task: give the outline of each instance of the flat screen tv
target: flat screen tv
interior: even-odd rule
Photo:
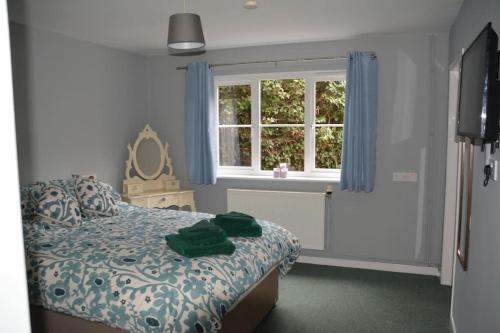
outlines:
[[[460,72],[460,92],[459,107],[457,121],[457,135],[470,138],[474,144],[480,144],[497,141],[499,136],[500,92],[500,85],[498,79],[498,37],[489,22],[464,53],[462,57]]]

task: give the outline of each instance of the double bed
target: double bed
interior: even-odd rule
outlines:
[[[138,207],[119,201],[119,215],[87,219],[79,227],[71,228],[46,223],[42,220],[23,221],[27,271],[33,330],[40,332],[124,332],[182,332],[251,331],[273,306],[277,299],[278,275],[285,275],[299,256],[300,246],[296,237],[284,228],[270,222],[258,220],[263,230],[262,238],[231,238],[237,248],[233,255],[189,258],[178,255],[167,246],[164,236],[205,218],[212,218],[210,214]]]

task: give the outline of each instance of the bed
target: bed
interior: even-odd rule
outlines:
[[[215,256],[190,259],[179,255],[168,248],[164,236],[212,215],[208,214],[161,209],[140,208],[120,201],[118,216],[87,219],[79,227],[71,228],[48,224],[41,220],[31,221],[23,220],[28,283],[32,317],[34,331],[111,332],[199,332],[234,331],[233,327],[251,331],[276,302],[278,275],[285,275],[299,256],[300,246],[296,237],[284,228],[270,222],[258,220],[263,229],[263,236],[259,238],[230,238],[236,246],[236,252],[230,256]],[[38,320],[46,320],[44,325]]]

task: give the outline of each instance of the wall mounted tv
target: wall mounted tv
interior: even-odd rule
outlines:
[[[460,75],[460,94],[459,107],[457,121],[457,135],[470,138],[474,144],[481,144],[497,141],[499,136],[500,94],[500,83],[498,80],[499,52],[497,51],[498,45],[498,37],[496,33],[493,29],[490,22],[475,39],[462,56]]]

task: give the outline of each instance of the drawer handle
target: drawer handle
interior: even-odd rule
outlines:
[[[160,201],[166,201],[166,198],[164,197],[160,199],[162,200]]]

